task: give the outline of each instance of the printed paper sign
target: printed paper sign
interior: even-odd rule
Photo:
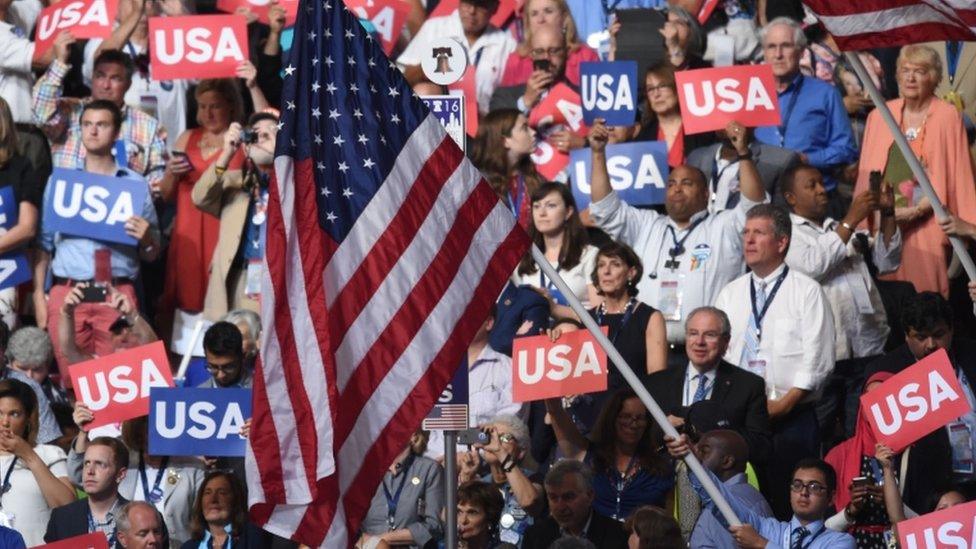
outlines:
[[[970,406],[955,374],[945,350],[940,349],[887,380],[875,389],[861,396],[861,408],[867,411],[867,418],[878,441],[899,452],[917,440],[970,411]]]
[[[361,19],[370,20],[380,39],[384,52],[390,56],[406,24],[410,11],[410,6],[402,0],[345,0],[346,7]]]
[[[14,250],[0,255],[0,290],[18,285],[31,280],[33,277],[30,265],[24,252],[19,250]],[[0,188],[0,236],[18,224],[19,214],[19,207],[12,186],[8,185]]]
[[[560,83],[553,87],[544,99],[537,104],[531,111],[529,115],[529,124],[534,128],[543,129],[555,125],[562,125],[578,135],[585,136],[588,131],[583,119],[583,110],[580,95],[563,83]]]
[[[513,352],[513,401],[521,402],[607,390],[607,356],[586,329],[563,334],[555,343],[546,335],[514,339]]]
[[[596,118],[605,118],[607,126],[630,126],[635,123],[637,108],[637,61],[617,61],[615,62],[585,62],[580,65],[582,99],[584,122],[588,125],[592,125]]]
[[[235,14],[238,8],[245,8],[255,14],[260,22],[266,25],[270,23],[268,15],[271,2],[270,0],[217,0],[216,9],[226,13]],[[278,0],[279,5],[285,9],[285,23],[286,27],[291,27],[294,23],[296,19],[299,4],[299,0]]]
[[[118,7],[118,0],[78,0],[66,1],[62,0],[43,9],[38,17],[36,26],[34,58],[36,59],[44,55],[52,46],[60,31],[69,30],[75,38],[81,39],[96,38],[110,38]]]
[[[505,23],[515,12],[517,6],[515,0],[500,0],[496,12],[490,19],[490,23],[496,27],[502,27]],[[434,17],[451,15],[457,11],[459,6],[459,0],[441,0],[428,18]]]
[[[606,149],[607,167],[611,185],[626,203],[636,206],[656,205],[664,202],[667,177],[669,172],[666,144],[662,141],[651,141],[608,145]],[[592,164],[590,148],[571,150],[570,157],[570,178],[574,197],[579,210],[585,209],[590,204]]]
[[[98,532],[82,535],[35,547],[35,549],[109,549],[108,543],[105,534]]]
[[[151,76],[155,80],[220,78],[236,78],[236,68],[249,57],[246,18],[240,15],[205,15],[201,16],[153,17],[149,20]]]
[[[246,440],[240,436],[240,428],[251,415],[251,390],[236,388],[154,388],[150,394],[149,419],[149,453],[154,455],[205,456],[224,456],[243,457],[245,452]]]
[[[901,549],[972,549],[976,540],[976,502],[969,502],[900,522],[897,526]]]
[[[532,153],[531,158],[539,174],[550,181],[557,180],[557,176],[565,169],[569,162],[569,155],[560,151],[548,141],[541,141],[536,145],[536,150]]]
[[[461,95],[435,95],[433,96],[421,96],[420,98],[434,116],[438,118],[448,133],[464,152],[466,148],[465,125],[465,98]]]
[[[750,127],[777,125],[781,123],[780,109],[773,73],[769,65],[741,65],[735,66],[676,72],[675,77],[685,134],[695,134],[725,128],[730,121],[736,121],[745,126]]]
[[[173,387],[173,379],[163,342],[156,342],[69,366],[69,374],[78,399],[87,405],[94,414],[94,420],[85,426],[89,429],[147,415],[149,411],[150,389],[154,387]]]
[[[468,428],[469,420],[469,413],[468,406],[469,398],[468,379],[469,367],[466,359],[457,369],[451,381],[442,393],[430,412],[422,422],[422,429],[429,430],[447,430],[460,431]]]
[[[42,222],[47,230],[83,237],[135,246],[138,240],[125,233],[125,224],[133,215],[142,215],[148,187],[144,180],[105,176],[78,170],[55,168],[50,177],[46,191]]]

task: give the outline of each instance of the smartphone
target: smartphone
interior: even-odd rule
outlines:
[[[549,59],[533,59],[533,70],[540,71],[548,71],[552,68]]]
[[[873,486],[875,483],[873,479],[869,477],[864,476],[860,476],[852,479],[852,483],[854,487],[863,486]]]
[[[875,170],[870,172],[869,181],[870,187],[870,191],[874,193],[880,193],[881,189],[882,177],[882,172]]]
[[[174,150],[169,153],[173,156],[182,158],[190,167],[192,171],[194,167],[192,163],[189,158],[188,154],[185,151]]]
[[[107,296],[107,288],[103,286],[94,285],[91,285],[81,288],[82,294],[82,303],[105,303]]]
[[[469,428],[458,433],[458,444],[461,444],[470,446],[476,444],[484,445],[489,443],[490,439],[490,435],[487,429]]]

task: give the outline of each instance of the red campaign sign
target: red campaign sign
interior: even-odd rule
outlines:
[[[238,8],[245,8],[257,16],[258,20],[262,23],[267,25],[270,21],[268,16],[271,0],[217,0],[216,9],[227,13],[234,14]],[[285,23],[286,27],[292,26],[296,20],[299,3],[299,0],[278,0],[278,2],[285,10]]]
[[[516,0],[500,0],[498,8],[489,22],[496,27],[501,28],[509,18],[515,13],[517,6]],[[446,16],[456,12],[459,6],[459,0],[441,0],[435,9],[428,17]]]
[[[878,441],[899,452],[914,442],[970,411],[970,406],[952,367],[945,349],[941,349],[890,378],[873,390],[861,396],[861,408],[867,412],[867,418]]]
[[[781,121],[780,108],[773,73],[769,65],[758,65],[744,65],[676,72],[675,77],[681,111],[684,133],[689,134],[701,133],[725,128],[731,120],[748,127],[779,125]]]
[[[531,158],[536,167],[536,170],[546,179],[550,181],[556,180],[556,176],[566,168],[570,160],[569,154],[561,152],[548,141],[540,141],[537,145],[536,150],[532,153]]]
[[[63,0],[42,10],[37,20],[34,59],[39,58],[51,48],[58,34],[64,30],[70,30],[75,37],[80,39],[95,38],[110,38],[118,7],[118,0],[77,0],[67,1]]]
[[[585,136],[588,130],[583,120],[582,100],[579,94],[564,83],[560,83],[553,87],[543,100],[538,103],[529,114],[529,124],[534,128],[556,125],[564,125],[578,135]]]
[[[898,523],[897,527],[901,548],[906,549],[946,549],[973,548],[976,541],[976,502],[969,502]]]
[[[149,411],[149,395],[151,387],[173,387],[172,375],[164,344],[160,341],[69,366],[69,374],[78,399],[91,409],[95,419],[85,427],[89,429],[146,415]]]
[[[371,22],[379,36],[385,53],[390,56],[407,22],[411,7],[402,0],[345,0],[346,7],[361,19],[367,19]]]
[[[607,355],[586,329],[564,333],[555,343],[546,335],[514,339],[513,354],[513,401],[521,402],[607,390]],[[605,326],[602,332],[607,333]]]
[[[109,549],[106,535],[100,532],[82,535],[35,547],[34,549]]]
[[[447,86],[453,95],[455,91],[463,92],[465,108],[466,132],[472,138],[477,135],[478,126],[479,112],[475,79],[475,68],[469,66],[460,80]]]
[[[249,57],[246,18],[240,15],[207,15],[203,16],[155,17],[149,19],[151,71],[153,80],[194,79],[236,77],[236,68]]]

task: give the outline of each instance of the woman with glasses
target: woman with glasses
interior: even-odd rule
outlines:
[[[534,72],[533,59],[540,56],[533,55],[530,44],[533,32],[544,27],[556,29],[565,37],[567,55],[565,73],[566,79],[576,86],[580,86],[580,63],[599,61],[599,57],[593,49],[580,42],[574,20],[565,0],[529,0],[524,4],[519,24],[521,35],[521,40],[516,50],[509,55],[500,86],[512,86],[526,83]]]
[[[471,156],[472,162],[482,173],[501,200],[506,204],[524,228],[528,228],[532,223],[531,204],[531,196],[545,181],[538,173],[530,157],[535,148],[536,138],[535,131],[529,126],[527,117],[514,109],[492,110],[480,121],[477,135],[474,139]]]
[[[673,168],[684,164],[687,155],[694,149],[714,144],[714,132],[686,135],[683,128],[674,75],[675,71],[671,65],[663,63],[648,68],[645,74],[645,83],[646,101],[641,122],[641,128],[635,141],[665,141],[668,153],[668,164]]]
[[[666,497],[674,484],[673,471],[668,459],[658,453],[662,438],[661,432],[651,420],[645,407],[631,388],[623,388],[614,393],[604,406],[598,419],[588,438],[584,438],[562,405],[562,399],[547,399],[545,404],[560,451],[565,458],[583,461],[594,469],[594,510],[602,515],[622,522],[636,509],[644,505],[664,506]]]

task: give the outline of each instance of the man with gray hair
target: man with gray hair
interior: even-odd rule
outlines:
[[[34,366],[33,362],[42,358],[43,352],[43,343],[38,343],[33,340],[42,338],[50,346],[50,340],[45,331],[35,327],[26,327],[18,329],[7,341],[0,341],[0,346],[5,346],[4,357],[6,365],[0,368],[0,379],[15,379],[29,385],[37,397],[39,416],[39,426],[38,443],[51,443],[61,437],[62,433],[52,409],[51,402],[40,383],[33,378],[33,368],[27,366]],[[6,325],[1,325],[0,332],[6,336]],[[50,363],[50,353],[46,363]],[[7,339],[0,335],[0,340]],[[27,361],[26,365],[20,361]]]
[[[135,501],[124,504],[120,509],[116,519],[117,535],[117,542],[120,547],[127,549],[154,549],[166,547],[168,537],[164,521],[159,511],[152,505],[143,501]]]
[[[831,175],[840,168],[857,160],[858,153],[849,119],[840,94],[836,87],[815,77],[806,76],[800,73],[800,58],[806,45],[806,38],[800,25],[792,19],[781,17],[769,22],[760,32],[764,59],[771,67],[777,83],[777,93],[782,110],[782,125],[757,128],[755,134],[756,141],[798,151],[803,161],[820,169],[824,174],[824,182],[832,205],[830,216],[842,218],[847,209],[836,190],[837,180]]]
[[[834,367],[835,330],[830,306],[819,283],[785,264],[785,259],[790,245],[792,223],[786,210],[778,206],[763,203],[748,212],[742,237],[745,261],[752,271],[726,285],[718,295],[715,306],[728,314],[731,326],[731,342],[724,359],[764,378],[766,382],[767,407],[773,427],[773,451],[776,458],[769,463],[765,486],[774,511],[787,518],[790,513],[787,485],[794,466],[800,459],[817,455],[819,447],[818,425],[815,407],[822,386]]]
[[[595,495],[593,488],[593,472],[587,465],[578,461],[566,459],[558,462],[549,469],[544,481],[550,516],[538,521],[527,530],[521,549],[546,549],[559,538],[567,535],[586,539],[602,549],[626,549],[628,536],[619,522],[596,513],[592,507]]]

